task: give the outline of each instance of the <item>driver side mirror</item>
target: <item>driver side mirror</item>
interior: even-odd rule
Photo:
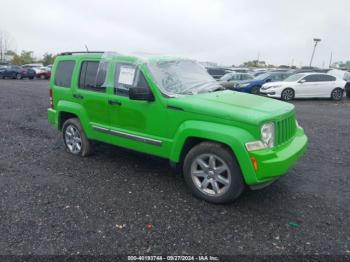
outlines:
[[[300,80],[299,83],[301,83],[301,84],[306,82],[306,80],[304,79]]]
[[[146,87],[131,87],[129,90],[129,98],[132,100],[138,100],[149,101],[153,101],[155,100],[153,95],[150,89]]]

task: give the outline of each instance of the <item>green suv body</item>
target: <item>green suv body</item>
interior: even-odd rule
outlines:
[[[173,163],[182,166],[186,182],[195,195],[210,202],[219,203],[231,201],[239,196],[245,186],[257,188],[267,185],[285,173],[305,151],[307,144],[307,138],[295,118],[294,105],[272,99],[223,89],[197,62],[180,58],[162,57],[142,58],[104,53],[65,53],[57,57],[53,66],[50,87],[51,106],[48,110],[48,118],[50,123],[63,132],[64,143],[70,153],[85,156],[91,152],[91,140],[100,141],[169,159]]]

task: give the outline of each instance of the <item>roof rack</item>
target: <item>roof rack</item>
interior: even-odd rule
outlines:
[[[66,55],[79,54],[90,53],[101,54],[106,52],[103,51],[76,51],[72,52],[63,52],[57,55],[60,55],[58,56],[62,55]]]

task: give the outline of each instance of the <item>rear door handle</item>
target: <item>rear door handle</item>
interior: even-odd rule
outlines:
[[[81,95],[77,94],[73,94],[73,97],[77,99],[82,99],[85,98]]]
[[[119,101],[113,100],[108,100],[109,105],[116,105],[120,106],[123,104]]]

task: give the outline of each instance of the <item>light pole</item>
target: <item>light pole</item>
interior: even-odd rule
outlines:
[[[309,65],[311,68],[312,64],[312,63],[314,56],[317,45],[321,40],[322,39],[316,38],[312,39],[314,40],[314,46],[312,54],[310,61],[310,65]]]

